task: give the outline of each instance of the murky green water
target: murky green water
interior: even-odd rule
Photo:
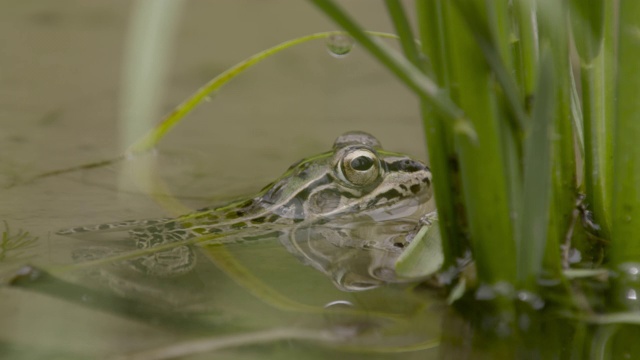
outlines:
[[[0,4],[0,92],[0,219],[8,224],[12,235],[28,230],[23,240],[37,239],[21,249],[2,252],[0,275],[6,280],[27,263],[46,270],[56,278],[41,277],[28,289],[0,287],[0,355],[9,358],[96,358],[129,355],[147,358],[184,348],[188,358],[244,359],[267,358],[325,358],[338,355],[353,358],[423,358],[438,354],[432,343],[438,338],[442,306],[432,293],[396,285],[363,292],[340,292],[326,275],[299,262],[274,239],[199,250],[197,269],[181,277],[155,280],[105,264],[75,268],[74,254],[86,248],[123,246],[122,242],[97,242],[55,235],[55,231],[69,226],[172,215],[174,204],[194,209],[254,192],[281,174],[290,164],[307,155],[327,150],[337,135],[351,129],[365,130],[379,137],[385,148],[426,158],[415,99],[377,64],[358,50],[339,60],[328,55],[322,42],[306,44],[270,59],[233,81],[210,102],[200,107],[164,140],[157,155],[157,178],[167,186],[161,189],[136,187],[125,168],[137,167],[135,161],[28,181],[38,174],[118,156],[118,107],[121,90],[121,64],[131,1],[92,2],[64,0],[54,2],[25,1]],[[162,110],[167,111],[216,74],[255,52],[296,36],[335,29],[307,3],[293,0],[268,2],[231,0],[211,2],[187,1],[172,54]],[[347,3],[371,30],[391,29],[378,3]],[[234,266],[219,266],[226,259]]]

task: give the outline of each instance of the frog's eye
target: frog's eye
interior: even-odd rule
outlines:
[[[346,180],[352,184],[361,186],[373,183],[378,177],[380,173],[380,165],[377,156],[371,151],[363,149],[358,149],[345,155],[340,165],[341,169],[340,169]]]

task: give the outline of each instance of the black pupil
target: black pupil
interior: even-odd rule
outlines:
[[[369,157],[363,156],[359,156],[351,161],[350,166],[355,170],[361,171],[365,171],[369,169],[373,166],[374,160]]]

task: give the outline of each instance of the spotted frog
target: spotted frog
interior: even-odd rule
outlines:
[[[280,177],[253,196],[221,206],[204,208],[176,218],[124,221],[116,223],[77,227],[60,231],[60,235],[75,235],[89,232],[126,230],[139,249],[147,249],[171,243],[177,243],[208,235],[237,234],[232,236],[221,236],[212,241],[219,243],[250,241],[266,234],[277,236],[286,248],[304,262],[330,276],[338,287],[347,290],[362,290],[394,279],[393,266],[389,266],[389,257],[396,257],[409,240],[408,233],[417,226],[418,220],[425,213],[432,194],[430,169],[422,163],[403,154],[385,151],[378,140],[366,132],[352,131],[339,136],[330,151],[306,158],[294,164]],[[159,276],[180,275],[189,271],[195,266],[195,255],[191,246],[175,246],[168,250],[163,249],[132,261],[132,265],[146,273]],[[355,251],[368,254],[365,261],[349,255]]]

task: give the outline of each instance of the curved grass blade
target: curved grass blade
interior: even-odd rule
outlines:
[[[438,271],[442,266],[444,262],[440,233],[440,228],[437,220],[430,226],[423,226],[415,236],[410,244],[397,259],[395,266],[396,274],[401,277],[408,278],[418,278],[431,275]]]
[[[336,31],[311,34],[284,42],[273,47],[260,52],[240,62],[211,80],[199,89],[191,96],[180,104],[157,125],[149,132],[129,147],[127,154],[133,155],[145,152],[155,147],[161,139],[191,111],[204,100],[210,98],[212,93],[220,89],[222,86],[254,65],[271,56],[296,45],[302,44],[312,40],[323,39],[336,35],[343,35],[344,32]],[[376,32],[368,32],[369,35],[378,37],[389,38],[398,38],[395,35],[386,33]]]
[[[422,99],[426,100],[437,111],[451,121],[454,131],[468,137],[473,141],[477,141],[477,136],[472,125],[465,116],[464,112],[452,101],[447,92],[443,90],[431,79],[425,75],[409,61],[396,52],[370,36],[342,9],[330,0],[309,0],[319,8],[335,22],[343,28],[386,67]]]
[[[39,179],[84,170],[97,168],[112,165],[126,159],[130,156],[142,153],[155,147],[161,139],[191,111],[204,100],[210,98],[212,93],[218,90],[229,81],[257,63],[288,48],[314,40],[327,38],[334,35],[341,35],[345,32],[337,31],[312,34],[284,42],[254,55],[237,64],[211,80],[178,106],[157,125],[144,136],[131,145],[125,154],[113,158],[46,172],[34,176],[23,182],[8,184],[7,189],[19,185],[26,184]],[[370,35],[382,38],[398,39],[397,35],[380,32],[366,32]]]

